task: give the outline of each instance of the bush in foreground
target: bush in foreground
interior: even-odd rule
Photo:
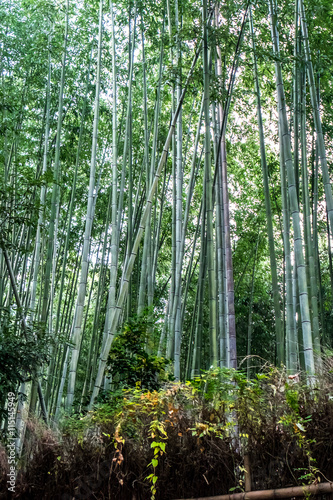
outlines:
[[[63,420],[61,437],[54,437],[45,429],[36,440],[37,425],[30,427],[30,442],[27,446],[26,464],[22,467],[16,490],[16,498],[31,499],[126,499],[135,500],[184,498],[222,494],[242,490],[244,486],[244,454],[249,455],[253,490],[307,484],[333,478],[333,418],[332,381],[322,381],[314,391],[288,377],[284,371],[271,369],[248,381],[241,372],[229,370],[213,370],[186,384],[168,383],[157,391],[145,391],[135,388],[120,390],[83,417],[68,417]]]

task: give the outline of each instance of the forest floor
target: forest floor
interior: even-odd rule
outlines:
[[[186,384],[166,383],[157,391],[146,391],[138,387],[119,390],[103,399],[94,411],[63,418],[58,430],[51,430],[35,418],[27,421],[26,442],[21,459],[14,493],[7,491],[8,462],[4,446],[0,451],[2,481],[0,498],[43,499],[59,500],[82,499],[166,500],[224,494],[244,491],[244,456],[250,462],[252,490],[278,488],[323,482],[333,479],[333,378],[330,372],[311,389],[303,382],[288,377],[285,371],[272,368],[249,381],[241,372],[226,370],[213,370]]]

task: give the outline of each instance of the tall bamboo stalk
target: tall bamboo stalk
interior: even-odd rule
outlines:
[[[265,142],[264,135],[263,122],[261,108],[261,99],[258,75],[257,59],[254,35],[252,13],[252,9],[250,4],[249,9],[249,22],[253,53],[255,90],[257,101],[257,113],[259,134],[261,163],[263,179],[267,230],[269,247],[272,288],[274,305],[275,327],[277,350],[277,356],[278,366],[285,362],[284,349],[284,339],[282,322],[281,317],[280,294],[278,282],[276,257],[275,250],[274,236],[270,195],[267,163],[266,158]]]
[[[247,349],[247,378],[250,379],[251,369],[251,358],[250,360],[251,352],[252,334],[253,328],[252,321],[253,309],[254,287],[255,278],[255,274],[257,259],[259,240],[259,231],[258,234],[255,253],[253,265],[251,284],[250,299],[249,305],[248,326]]]
[[[119,293],[115,312],[110,330],[110,332],[100,356],[99,366],[89,407],[91,408],[99,392],[108,356],[114,336],[119,317],[123,307],[124,302],[127,296],[129,280],[133,270],[140,243],[142,239],[147,221],[151,208],[153,200],[165,162],[167,158],[168,151],[175,128],[176,123],[185,95],[188,85],[193,73],[193,71],[199,56],[200,44],[195,55],[184,86],[181,97],[179,101],[169,129],[168,135],[164,145],[162,154],[152,183],[147,197],[147,201],[141,219],[135,240],[133,244],[131,256],[128,260],[126,268],[124,272]]]
[[[313,243],[311,231],[311,220],[310,209],[309,188],[307,162],[306,126],[306,83],[305,78],[302,87],[302,94],[301,101],[302,105],[301,110],[301,150],[302,170],[303,192],[304,216],[304,235],[306,242],[306,254],[308,266],[309,285],[311,309],[311,314],[313,338],[313,343],[316,356],[316,364],[319,368],[320,360],[320,339],[319,326],[318,303],[318,294],[314,260]]]
[[[49,228],[46,265],[45,266],[44,282],[43,299],[41,315],[41,321],[46,323],[49,301],[49,291],[51,280],[50,281],[52,266],[54,243],[54,235],[56,223],[57,207],[59,204],[60,189],[59,191],[61,137],[63,118],[63,103],[65,80],[65,74],[67,51],[68,32],[69,20],[69,0],[66,0],[65,26],[64,43],[62,61],[61,76],[59,92],[58,107],[58,115],[56,141],[54,166],[53,173],[53,184],[51,204],[51,212],[49,224]]]
[[[226,108],[223,111],[222,104],[218,105],[219,120],[220,126],[220,134],[217,152],[217,168],[215,172],[215,177],[217,174],[217,169],[221,169],[221,177],[223,208],[223,222],[225,241],[225,254],[227,313],[228,337],[228,344],[229,354],[228,352],[229,366],[232,368],[237,368],[236,324],[235,317],[234,290],[234,284],[230,227],[229,195],[228,190],[227,167],[227,162],[225,142],[225,133],[227,117],[230,104],[230,100],[236,71],[238,64],[239,52],[236,51],[235,58],[229,86]],[[222,58],[220,46],[217,46],[217,73],[220,78],[222,75],[222,67],[221,62]],[[242,32],[239,38],[239,44],[241,44]]]
[[[291,149],[291,143],[288,125],[283,82],[279,48],[279,38],[277,26],[277,15],[275,7],[272,0],[269,0],[269,7],[271,22],[271,31],[273,47],[273,51],[276,58],[275,61],[276,83],[278,103],[279,119],[281,128],[282,144],[285,165],[287,171],[289,199],[293,224],[295,257],[297,272],[299,290],[304,348],[305,364],[309,382],[311,383],[315,371],[314,364],[311,325],[307,286],[306,274],[303,251],[303,240],[302,236],[295,178]]]
[[[320,115],[319,104],[316,89],[315,80],[311,56],[306,18],[303,0],[299,0],[303,44],[308,77],[312,109],[313,109],[313,115],[317,137],[318,156],[321,165],[327,208],[328,215],[331,227],[333,227],[333,199],[330,178],[327,163],[326,151]]]
[[[71,409],[73,403],[79,351],[81,341],[83,313],[86,292],[89,262],[90,239],[93,221],[94,202],[95,177],[97,158],[97,144],[98,132],[99,110],[101,67],[103,12],[103,0],[100,0],[99,13],[99,28],[98,43],[97,64],[96,85],[94,111],[93,136],[90,167],[90,175],[86,219],[84,239],[81,266],[81,272],[74,318],[72,341],[74,345],[71,358],[68,382],[67,400],[66,405],[67,409]]]
[[[213,229],[213,211],[212,188],[211,155],[210,117],[210,97],[209,86],[210,82],[209,71],[208,51],[207,6],[206,0],[203,0],[203,68],[204,90],[204,108],[205,130],[205,191],[206,201],[205,205],[207,217],[207,261],[208,275],[209,297],[209,318],[211,366],[216,367],[218,358],[216,314],[216,292],[215,269]]]

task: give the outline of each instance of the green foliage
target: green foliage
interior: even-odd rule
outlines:
[[[165,453],[166,449],[166,443],[165,441],[168,437],[167,433],[165,429],[165,424],[157,420],[153,420],[150,425],[149,431],[151,436],[154,440],[151,444],[151,448],[153,449],[154,455],[151,461],[148,465],[153,467],[153,473],[149,474],[146,478],[151,484],[151,499],[154,500],[156,497],[157,488],[156,490],[156,484],[158,477],[156,470],[159,464],[159,457]],[[158,441],[155,440],[158,439]]]
[[[28,339],[18,336],[15,332],[15,321],[8,321],[0,331],[0,364],[1,368],[0,375],[0,419],[6,416],[6,411],[4,410],[8,392],[13,392],[17,394],[18,386],[23,381],[29,380],[36,369],[40,366],[41,362],[46,362],[48,345],[50,339],[37,335],[29,335]]]
[[[206,401],[218,406],[219,406],[223,400],[223,404],[232,402],[234,398],[233,394],[236,387],[234,381],[234,377],[239,375],[243,377],[241,373],[229,368],[218,368],[204,371],[200,377],[195,377],[193,381],[191,381],[191,386],[193,390],[198,392],[198,395]]]
[[[166,380],[165,368],[169,364],[169,360],[148,353],[145,348],[148,324],[145,318],[131,319],[124,325],[123,330],[115,339],[112,345],[109,357],[109,371],[116,386],[128,386],[130,387],[139,386],[144,389],[153,390],[158,388],[162,382]]]
[[[76,443],[76,454],[57,450],[55,456],[58,467],[70,468],[69,462],[77,454],[100,463],[105,455],[107,472],[106,489],[111,482],[120,480],[130,488],[134,477],[140,477],[141,498],[170,498],[181,497],[182,493],[168,490],[169,484],[180,477],[187,481],[186,471],[191,470],[190,479],[192,483],[194,476],[204,483],[200,495],[207,491],[207,483],[198,472],[203,470],[209,482],[218,480],[221,488],[221,474],[231,474],[223,485],[226,491],[234,491],[243,487],[244,466],[243,461],[244,452],[250,456],[254,484],[260,489],[279,488],[292,484],[299,485],[317,482],[327,474],[324,464],[331,455],[331,446],[329,442],[329,423],[333,410],[329,395],[333,392],[329,378],[321,382],[314,392],[296,378],[289,378],[285,371],[266,366],[253,380],[248,380],[243,372],[224,369],[209,370],[196,379],[185,384],[168,382],[157,391],[145,391],[135,387],[119,390],[88,414],[66,417],[64,428],[70,443]],[[222,463],[222,471],[217,479],[214,475],[217,465]],[[75,465],[82,470],[82,459]],[[110,497],[122,497],[119,491]],[[95,466],[92,460],[89,466],[93,470]],[[188,495],[196,496],[192,489]],[[319,453],[324,453],[322,461]]]

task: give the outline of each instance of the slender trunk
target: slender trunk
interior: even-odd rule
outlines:
[[[0,238],[0,244],[4,257],[10,280],[11,285],[15,299],[16,304],[19,311],[21,322],[23,332],[26,339],[29,337],[28,333],[28,329],[21,302],[18,292],[12,267],[8,253],[6,248],[3,242]],[[40,381],[38,381],[38,394],[42,412],[43,418],[47,424],[48,417],[44,399],[43,395]]]
[[[52,266],[54,243],[54,235],[56,223],[57,207],[59,203],[59,191],[60,169],[60,156],[61,136],[63,117],[63,103],[65,79],[66,58],[69,20],[69,0],[66,0],[65,28],[64,43],[59,94],[58,109],[58,116],[56,140],[54,168],[53,175],[53,186],[51,204],[51,212],[49,226],[49,230],[47,250],[47,257],[44,276],[44,284],[41,320],[44,324],[46,322],[49,300],[49,292],[51,280],[50,281]]]
[[[299,0],[301,20],[301,24],[304,50],[308,76],[311,101],[313,111],[313,115],[317,137],[318,156],[321,165],[328,216],[330,221],[330,226],[333,227],[333,199],[329,172],[328,170],[326,152],[319,108],[319,104],[316,89],[315,80],[310,50],[307,26],[303,0]]]
[[[192,76],[194,68],[199,56],[200,44],[195,55],[186,81],[172,121],[159,163],[152,183],[148,194],[145,208],[143,212],[135,240],[133,244],[132,252],[125,269],[119,292],[116,308],[109,335],[100,356],[99,365],[94,388],[91,398],[90,405],[91,408],[99,392],[108,356],[115,333],[115,330],[118,323],[119,316],[122,311],[123,305],[128,293],[128,283],[133,270],[140,243],[142,239],[154,196],[156,190],[164,167],[172,137],[180,109],[182,105],[189,82]]]
[[[251,6],[249,8],[249,21],[252,44],[254,65],[254,73],[255,89],[257,101],[257,113],[259,133],[261,165],[262,169],[264,192],[267,229],[269,248],[273,298],[275,319],[275,327],[277,350],[277,358],[278,366],[285,362],[284,347],[284,338],[282,325],[280,304],[281,300],[278,282],[276,257],[275,250],[272,216],[271,204],[269,187],[268,170],[266,156],[264,134],[261,106],[261,100],[258,76],[257,60],[256,51],[253,28],[252,11]]]
[[[318,295],[313,250],[313,241],[311,233],[310,201],[309,196],[309,189],[307,163],[306,132],[306,83],[304,80],[302,91],[301,128],[301,150],[303,189],[304,219],[304,231],[306,251],[306,255],[308,264],[309,285],[310,296],[313,339],[313,344],[316,357],[316,366],[320,368],[320,338],[319,327],[318,304]]]
[[[76,155],[75,168],[73,179],[69,206],[65,241],[62,259],[62,265],[58,298],[58,302],[55,327],[54,332],[54,338],[58,337],[60,318],[62,317],[61,313],[62,299],[65,281],[67,261],[73,216],[75,204],[75,200],[77,180],[78,170],[80,162],[80,156],[83,139],[84,123],[85,121],[89,83],[91,60],[92,56],[92,52],[91,50],[87,72],[85,94],[82,111],[78,142]],[[49,369],[49,373],[53,374],[56,358],[56,356],[51,356],[51,359]],[[48,404],[51,388],[49,380],[47,383],[46,400]]]
[[[91,233],[93,220],[95,179],[96,165],[98,127],[99,113],[100,84],[101,66],[102,39],[103,5],[103,0],[100,0],[99,15],[99,28],[98,47],[97,64],[96,89],[94,111],[93,138],[92,145],[88,199],[82,256],[81,267],[81,272],[78,292],[74,318],[72,340],[74,347],[73,347],[69,373],[67,399],[66,405],[67,409],[71,409],[73,403],[80,343],[81,343],[83,311],[84,307],[87,283],[89,260],[89,254]]]
[[[138,315],[142,314],[144,310],[146,302],[147,286],[147,277],[149,272],[150,264],[151,229],[151,204],[147,216],[147,224],[144,236],[143,253],[142,252],[141,269],[138,303]],[[143,105],[144,127],[144,160],[146,175],[146,193],[148,193],[151,185],[149,162],[149,140],[148,121],[147,98],[147,88],[146,69],[145,50],[144,35],[143,20],[141,20],[142,55],[143,59],[142,63],[143,71]]]
[[[204,108],[205,130],[205,191],[206,201],[205,205],[207,221],[207,260],[208,276],[209,298],[209,319],[210,341],[210,364],[215,368],[217,364],[218,357],[217,338],[216,311],[216,292],[215,269],[213,229],[213,211],[212,188],[211,157],[210,117],[210,96],[209,87],[210,81],[209,70],[208,47],[207,10],[206,0],[203,0],[203,68],[204,90]]]
[[[201,240],[200,263],[196,301],[198,302],[196,322],[192,361],[191,378],[193,378],[200,375],[201,365],[202,343],[202,328],[203,306],[204,298],[205,280],[207,264],[206,253],[207,244],[206,243],[206,221],[205,198],[204,192],[203,194],[201,229]]]
[[[250,358],[251,354],[252,332],[253,329],[252,324],[253,305],[254,289],[254,285],[255,271],[257,259],[258,248],[259,240],[259,232],[257,240],[255,253],[253,267],[251,284],[250,301],[249,305],[248,326],[247,350],[247,378],[250,379],[251,369],[251,360]]]
[[[41,253],[41,232],[44,219],[44,210],[46,194],[46,185],[42,185],[40,196],[40,208],[37,228],[35,246],[35,250],[33,270],[33,277],[31,286],[30,307],[31,320],[33,321],[35,314],[36,301],[37,285],[37,281],[39,272]],[[51,50],[50,46],[51,40],[51,35],[50,33],[48,43],[49,45],[48,76],[46,94],[46,116],[45,125],[44,148],[43,160],[42,175],[44,175],[47,168],[49,135],[50,119],[50,96],[51,74]]]
[[[286,365],[289,372],[295,373],[297,369],[297,348],[298,342],[297,338],[296,315],[296,291],[297,287],[295,281],[297,278],[296,273],[293,280],[291,257],[290,240],[290,214],[288,204],[288,194],[286,176],[286,171],[282,146],[280,148],[280,168],[281,190],[282,207],[283,229],[283,236],[282,234],[284,253],[284,265],[285,297],[285,308],[286,340]],[[279,142],[282,143],[281,131],[279,125]]]
[[[106,341],[115,311],[116,301],[116,292],[118,269],[118,263],[121,220],[122,216],[123,194],[119,197],[119,205],[118,202],[118,158],[117,135],[117,82],[116,49],[115,26],[114,20],[113,5],[111,2],[112,44],[112,84],[113,88],[112,115],[112,191],[111,234],[111,253],[110,280],[106,315],[105,320],[103,338],[103,346]],[[126,126],[123,156],[122,181],[123,182],[127,157],[129,130],[129,120],[131,112],[131,95],[133,64],[133,52],[130,61],[129,76],[130,77],[128,99]],[[133,51],[134,53],[134,45],[135,27],[134,25],[133,36]],[[124,189],[121,185],[120,192]]]
[[[227,103],[225,110],[223,110],[221,105],[218,106],[219,120],[221,128],[217,154],[217,165],[221,170],[222,195],[223,205],[223,221],[225,240],[226,291],[227,299],[228,344],[229,352],[229,367],[236,369],[237,367],[236,325],[235,316],[234,293],[234,284],[230,227],[229,199],[227,173],[227,163],[225,141],[225,132],[227,116],[237,65],[237,61],[234,61],[234,71],[230,80]],[[221,57],[221,49],[217,45],[217,72],[220,78],[222,74]],[[237,60],[237,51],[235,57]]]
[[[308,380],[311,384],[314,374],[314,361],[312,339],[310,315],[308,298],[306,274],[304,262],[303,247],[299,209],[297,199],[297,194],[293,164],[291,150],[291,144],[287,118],[285,99],[281,66],[279,48],[279,40],[277,26],[277,15],[274,9],[272,0],[269,0],[269,5],[271,21],[271,27],[273,50],[276,59],[275,63],[279,118],[281,128],[282,144],[284,155],[284,160],[287,172],[289,199],[293,222],[294,240],[295,257],[297,272],[300,300],[301,316],[306,370],[308,376]]]

